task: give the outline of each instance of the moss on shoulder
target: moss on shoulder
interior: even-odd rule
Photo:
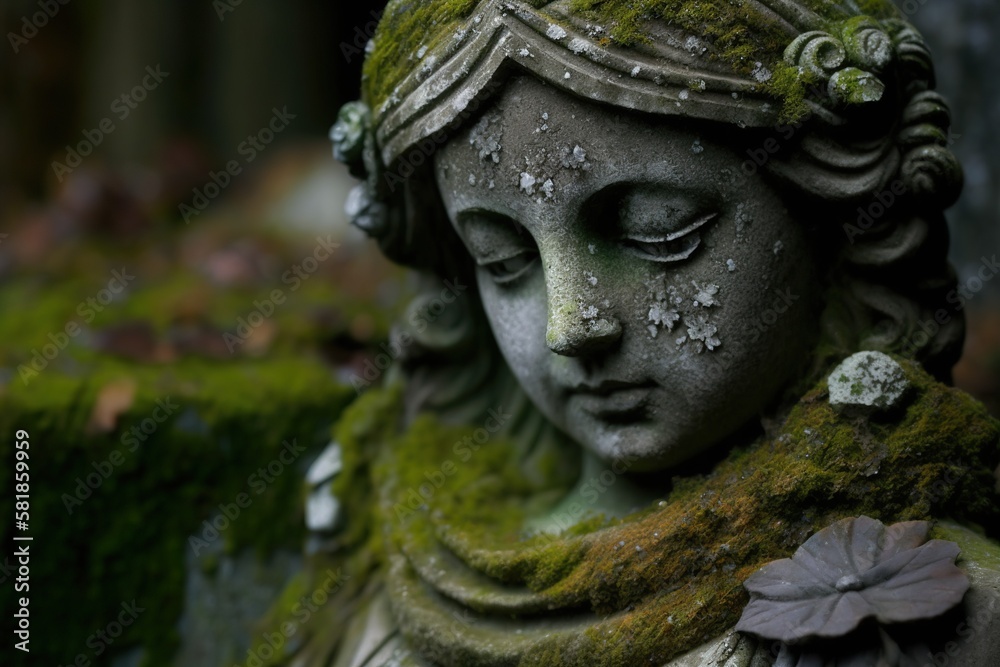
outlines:
[[[910,361],[901,361],[914,387],[910,404],[894,413],[863,420],[836,413],[829,404],[826,381],[818,383],[793,409],[778,432],[732,454],[707,475],[675,479],[666,502],[618,520],[591,519],[556,536],[524,536],[522,529],[534,496],[552,489],[529,483],[512,457],[514,448],[497,441],[484,444],[456,465],[472,431],[444,426],[425,416],[392,444],[374,471],[384,496],[380,511],[389,549],[402,554],[419,569],[421,561],[432,562],[443,545],[472,569],[505,586],[524,586],[547,601],[550,610],[591,609],[595,621],[585,636],[555,637],[520,658],[519,665],[611,667],[650,662],[659,665],[733,626],[747,600],[742,581],[764,563],[788,556],[813,533],[844,517],[867,515],[886,522],[953,517],[970,524],[1000,525],[1000,513],[992,471],[1000,461],[1000,425],[970,396],[936,382]],[[426,639],[434,630],[404,627],[404,631]],[[432,641],[448,643],[443,635]]]

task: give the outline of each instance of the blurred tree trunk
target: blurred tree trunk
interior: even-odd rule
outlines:
[[[362,0],[354,3],[265,0],[244,1],[236,5],[229,0],[96,0],[65,4],[15,55],[6,43],[9,63],[0,74],[0,170],[4,199],[26,195],[37,200],[55,181],[50,162],[65,159],[66,145],[75,146],[106,117],[114,123],[114,131],[105,137],[95,154],[116,165],[148,164],[165,143],[179,137],[198,139],[220,165],[235,157],[238,144],[267,124],[276,106],[298,116],[281,138],[303,137],[322,141],[341,104],[358,96],[361,58],[345,59],[340,44],[355,40],[355,28],[365,26],[385,0]],[[124,108],[117,100],[143,82],[146,66],[157,67],[170,74],[123,118]],[[20,31],[21,21],[39,11],[37,0],[6,0],[0,11],[5,34]]]
[[[966,170],[966,188],[962,198],[950,213],[953,242],[952,260],[961,275],[970,277],[978,270],[983,255],[989,258],[1000,250],[1000,136],[997,132],[1000,122],[1000,53],[995,47],[1000,34],[1000,6],[993,0],[896,0],[897,4],[925,36],[933,52],[938,76],[938,88],[952,104],[954,141],[953,147]],[[1000,280],[990,282],[974,306],[981,308],[1000,300]]]

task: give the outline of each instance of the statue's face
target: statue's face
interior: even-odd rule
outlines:
[[[458,134],[436,155],[435,174],[451,220],[477,265],[478,288],[499,347],[529,397],[556,426],[602,457],[639,472],[669,468],[711,447],[760,414],[800,369],[815,340],[820,287],[802,226],[790,217],[779,193],[762,181],[735,178],[747,157],[740,148],[720,144],[669,118],[642,117],[579,100],[528,77],[513,80],[471,131]]]

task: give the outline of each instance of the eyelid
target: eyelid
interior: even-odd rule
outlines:
[[[490,263],[507,260],[523,252],[535,250],[534,243],[527,231],[513,218],[507,215],[490,210],[477,208],[461,211],[456,216],[457,227],[466,246],[477,265],[482,266]]]
[[[664,236],[657,235],[653,236],[633,234],[626,234],[622,237],[641,242],[650,243],[660,243],[673,241],[683,237],[699,229],[715,219],[720,215],[717,211],[709,214],[705,215],[678,231],[670,233]]]
[[[521,248],[511,253],[498,253],[487,258],[474,257],[474,260],[477,266],[482,267],[511,260],[523,254],[536,254],[538,251],[528,248]]]

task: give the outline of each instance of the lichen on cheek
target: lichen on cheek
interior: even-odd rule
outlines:
[[[677,348],[687,347],[697,354],[715,350],[722,345],[718,324],[714,318],[715,310],[720,304],[721,287],[713,282],[692,280],[668,279],[667,273],[659,273],[646,281],[646,300],[642,308],[646,310],[646,328],[651,338],[656,339],[661,333],[674,334]]]

